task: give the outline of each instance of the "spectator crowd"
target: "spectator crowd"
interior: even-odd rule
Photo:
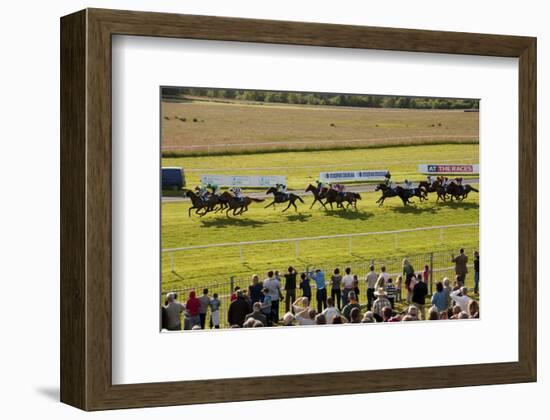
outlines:
[[[393,322],[426,320],[469,319],[479,318],[479,302],[472,298],[465,284],[468,273],[468,257],[462,248],[457,256],[451,256],[456,277],[452,280],[446,277],[435,283],[435,291],[430,297],[428,285],[432,274],[428,265],[424,266],[422,271],[417,271],[407,259],[402,260],[402,273],[393,279],[384,266],[376,267],[371,265],[367,274],[361,279],[347,266],[342,273],[338,267],[329,275],[319,268],[309,272],[298,273],[293,267],[289,267],[284,275],[277,271],[268,271],[263,281],[254,273],[246,291],[237,286],[232,292],[227,310],[227,320],[230,327],[235,328],[358,323]],[[195,291],[190,291],[186,301],[179,301],[176,292],[167,293],[164,304],[161,308],[162,329],[167,331],[215,329],[220,328],[221,301],[217,293],[211,295],[206,287],[198,298]],[[476,250],[474,254],[474,295],[479,293],[479,254]],[[316,305],[312,305],[312,281],[314,285]],[[361,285],[365,286],[364,292],[365,302],[361,304]],[[284,303],[284,315],[279,320],[280,308]],[[302,296],[297,296],[299,290]]]

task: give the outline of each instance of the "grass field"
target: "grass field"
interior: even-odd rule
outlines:
[[[479,219],[479,195],[473,192],[464,203],[436,203],[434,195],[426,202],[405,209],[397,199],[388,199],[384,207],[378,208],[374,202],[379,197],[379,193],[363,193],[357,212],[325,211],[317,207],[309,210],[311,198],[305,197],[305,204],[301,204],[299,213],[289,212],[281,214],[282,204],[275,210],[263,208],[263,203],[254,203],[246,214],[240,217],[227,218],[223,215],[210,214],[202,218],[187,216],[188,202],[162,203],[162,249],[218,243],[253,241],[263,239],[295,238],[366,232],[372,232],[454,224],[477,223]],[[463,246],[471,251],[479,247],[479,229],[475,227],[447,230],[442,233],[438,230],[381,236],[354,237],[352,253],[349,253],[349,241],[345,238],[308,241],[299,243],[299,257],[296,256],[296,244],[292,242],[279,244],[250,245],[243,248],[244,264],[241,260],[239,247],[214,248],[177,252],[173,254],[174,272],[171,271],[170,254],[162,253],[162,289],[167,290],[201,286],[229,281],[229,276],[247,277],[256,272],[260,274],[269,269],[284,269],[289,265],[300,267],[324,264],[341,264],[378,258],[399,257],[442,250],[457,250]]]
[[[450,110],[420,110],[357,108],[322,106],[204,102],[162,102],[162,137],[163,153],[208,154],[240,153],[247,151],[286,150],[363,147],[372,146],[405,145],[423,143],[471,143],[479,141],[479,113]]]

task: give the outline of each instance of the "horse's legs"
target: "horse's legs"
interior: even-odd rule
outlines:
[[[194,207],[193,206],[189,208],[188,213],[188,217],[191,217],[191,211]]]
[[[275,199],[273,202],[265,206],[264,208],[267,208],[271,206],[274,206],[275,202]]]
[[[310,209],[312,209],[314,204],[318,201],[320,201],[316,198],[315,198],[310,207]]]
[[[292,204],[293,204],[292,200],[290,200],[288,206],[281,212],[284,212],[289,209]]]

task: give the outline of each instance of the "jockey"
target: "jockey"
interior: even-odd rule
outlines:
[[[428,185],[431,187],[434,181],[433,182],[433,177],[430,175],[428,175],[427,178]]]
[[[219,186],[217,184],[213,183],[209,183],[206,187],[210,189],[212,195],[216,195],[219,189]]]
[[[286,194],[286,185],[282,184],[276,184],[276,186],[277,192],[281,193]]]
[[[388,170],[385,175],[385,182],[384,180],[385,185],[391,188],[392,183],[391,178],[391,174]]]
[[[442,187],[446,189],[448,185],[448,181],[449,181],[448,177],[443,177],[442,182]]]
[[[457,185],[460,191],[463,191],[464,189],[464,187],[462,183],[463,182],[463,178],[462,177],[458,177],[455,179],[457,183]]]
[[[414,190],[412,186],[412,182],[407,179],[405,179],[404,184],[404,188],[410,192],[410,193],[414,193]]]
[[[322,180],[318,179],[315,181],[316,185],[316,186],[319,192],[325,187],[325,184]]]
[[[240,202],[243,198],[242,195],[242,191],[240,187],[234,187],[229,190],[234,194],[235,198],[239,200]]]
[[[209,192],[208,193],[207,186],[203,185],[199,186],[201,187],[197,187],[198,194],[202,201],[207,201]]]
[[[332,185],[332,188],[336,191],[337,191],[339,195],[343,196],[345,193],[345,188],[346,188],[344,184],[341,184],[340,183]]]

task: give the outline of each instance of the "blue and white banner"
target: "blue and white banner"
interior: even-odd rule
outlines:
[[[233,175],[212,175],[208,174],[206,175],[201,175],[200,179],[202,184],[215,184],[221,187],[269,187],[274,186],[277,184],[286,184],[286,176],[255,176]]]
[[[422,164],[418,166],[418,172],[426,174],[479,174],[479,164]]]
[[[387,170],[362,170],[358,171],[352,171],[330,172],[324,172],[320,173],[320,179],[324,182],[334,182],[357,181],[371,181],[384,180]]]

